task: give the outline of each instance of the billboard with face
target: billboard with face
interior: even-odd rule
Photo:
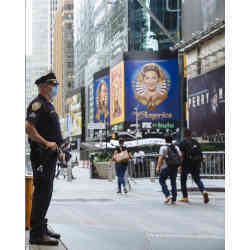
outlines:
[[[109,76],[108,74],[94,80],[94,122],[96,123],[103,122],[107,121],[109,123],[110,114],[109,111]]]
[[[193,136],[198,137],[203,137],[224,134],[225,130],[225,68],[224,66],[215,70],[192,79],[188,80],[188,98],[189,120],[189,126],[192,131]]]
[[[136,113],[138,120],[143,121],[168,120],[180,120],[180,101],[179,90],[178,67],[178,63],[176,58],[172,58],[170,59],[158,59],[136,60],[129,60],[125,61],[125,79],[126,121],[131,122],[136,120]],[[135,111],[137,107],[137,112]]]
[[[121,62],[115,66],[110,69],[110,125],[114,125],[119,123],[124,122],[124,117],[125,112],[124,107],[124,62]]]

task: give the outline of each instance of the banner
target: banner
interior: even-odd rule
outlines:
[[[122,62],[110,69],[110,125],[114,125],[119,123],[124,122],[125,113],[124,106],[124,62]]]
[[[136,121],[136,115],[138,120],[139,121],[152,121],[175,120],[180,120],[180,100],[179,89],[178,66],[177,58],[172,58],[170,59],[158,59],[136,60],[129,60],[125,61],[125,104],[126,109],[125,118],[127,122]]]
[[[188,98],[189,120],[189,126],[192,131],[194,137],[205,137],[207,136],[224,134],[225,130],[225,68],[224,66],[195,78],[188,80]]]
[[[110,119],[110,113],[109,109],[110,103],[109,92],[110,94],[109,81],[109,76],[108,74],[106,75],[94,80],[94,122],[97,123],[101,123],[99,122],[105,123],[105,121],[107,121],[109,125]]]

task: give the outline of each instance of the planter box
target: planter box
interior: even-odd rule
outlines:
[[[98,174],[99,176],[99,178],[104,179],[109,179],[109,171],[112,171],[112,178],[113,180],[115,177],[115,171],[113,163],[112,166],[112,170],[110,168],[110,163],[108,162],[95,162],[95,166]]]

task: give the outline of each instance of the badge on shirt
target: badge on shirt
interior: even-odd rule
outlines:
[[[41,103],[39,102],[34,102],[32,105],[32,111],[36,111],[40,109],[41,107]]]

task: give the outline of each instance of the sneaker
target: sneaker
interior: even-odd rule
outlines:
[[[173,197],[169,196],[165,198],[167,199],[163,202],[166,204],[170,201],[172,201],[172,198]]]
[[[121,193],[121,190],[119,190],[118,189],[117,194]]]
[[[128,193],[128,191],[125,187],[123,190],[124,190],[124,193]]]
[[[181,202],[188,203],[189,202],[188,198],[184,197],[179,200]]]
[[[174,205],[176,204],[176,201],[172,200],[171,199],[171,204]]]
[[[205,191],[203,191],[202,196],[203,194],[203,199],[205,204],[209,202],[209,200],[208,193]]]

